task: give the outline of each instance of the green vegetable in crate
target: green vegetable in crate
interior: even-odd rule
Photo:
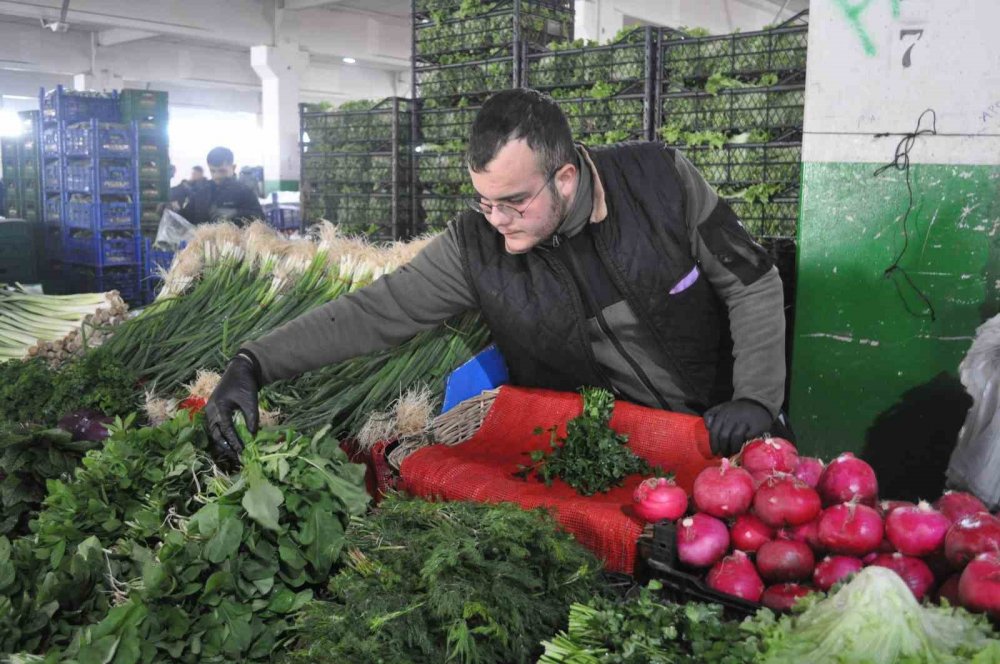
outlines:
[[[533,661],[539,650],[539,640],[562,626],[567,605],[584,600],[600,589],[597,559],[558,528],[553,519],[544,511],[525,511],[511,504],[492,505],[458,502],[428,502],[389,496],[368,519],[353,521],[346,534],[348,565],[328,583],[329,599],[307,605],[296,650],[280,661],[288,662],[373,664],[378,661],[399,664],[435,664],[443,662],[512,664]]]
[[[610,392],[596,388],[581,389],[583,397],[583,414],[567,423],[567,435],[564,439],[557,436],[557,426],[546,430],[550,436],[550,451],[537,450],[530,453],[532,464],[520,467],[519,475],[526,478],[534,473],[549,486],[557,478],[563,480],[583,496],[606,491],[615,486],[620,485],[627,475],[639,473],[647,474],[653,471],[646,462],[637,456],[626,446],[627,436],[617,433],[609,426],[614,404],[614,397]],[[543,434],[543,429],[537,428],[535,434]]]
[[[568,629],[543,643],[545,650],[538,664],[698,664],[710,662],[714,664],[750,664],[757,661],[758,641],[740,630],[739,623],[725,620],[720,606],[689,602],[685,604],[674,604],[657,598],[663,584],[653,580],[635,598],[624,601],[596,598],[570,606]]]

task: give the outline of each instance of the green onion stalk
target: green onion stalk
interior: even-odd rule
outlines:
[[[116,291],[59,296],[29,293],[17,284],[13,289],[0,289],[0,361],[40,356],[53,361],[62,361],[66,355],[75,353],[90,345],[98,345],[103,339],[103,329],[121,322],[127,313],[127,306]]]

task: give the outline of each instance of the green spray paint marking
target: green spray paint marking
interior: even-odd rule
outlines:
[[[894,18],[899,18],[900,14],[900,0],[892,0],[892,14]]]
[[[870,56],[876,55],[876,48],[867,31],[861,22],[860,18],[863,13],[871,4],[872,0],[862,0],[857,4],[851,4],[849,0],[834,0],[844,13],[846,17],[851,24],[862,43],[865,53]],[[898,15],[898,8],[899,0],[893,0],[893,9],[894,15]]]

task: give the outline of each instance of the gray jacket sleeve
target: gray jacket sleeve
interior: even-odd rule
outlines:
[[[454,228],[450,225],[446,231],[436,237],[408,264],[355,292],[342,296],[295,319],[257,340],[244,345],[243,350],[249,351],[257,361],[264,384],[283,379],[358,356],[392,347],[459,314],[476,307],[475,296],[465,277]]]
[[[702,271],[728,307],[731,332],[734,343],[734,399],[750,399],[764,406],[776,417],[783,400],[786,375],[785,354],[785,322],[782,284],[776,268],[763,249],[751,237],[726,202],[722,200],[691,163],[678,151],[674,160],[685,189],[686,216],[693,253]]]

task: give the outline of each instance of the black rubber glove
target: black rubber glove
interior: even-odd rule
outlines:
[[[715,456],[730,456],[736,454],[747,440],[766,432],[770,427],[773,421],[769,411],[757,402],[745,399],[739,399],[719,404],[706,411],[704,419],[710,434],[710,447]]]
[[[211,440],[211,449],[214,459],[221,464],[235,467],[239,467],[239,456],[243,449],[243,444],[234,426],[233,418],[238,409],[243,413],[245,422],[250,432],[256,434],[259,422],[258,392],[259,382],[256,361],[250,356],[241,352],[231,360],[219,383],[205,406],[206,424]]]

